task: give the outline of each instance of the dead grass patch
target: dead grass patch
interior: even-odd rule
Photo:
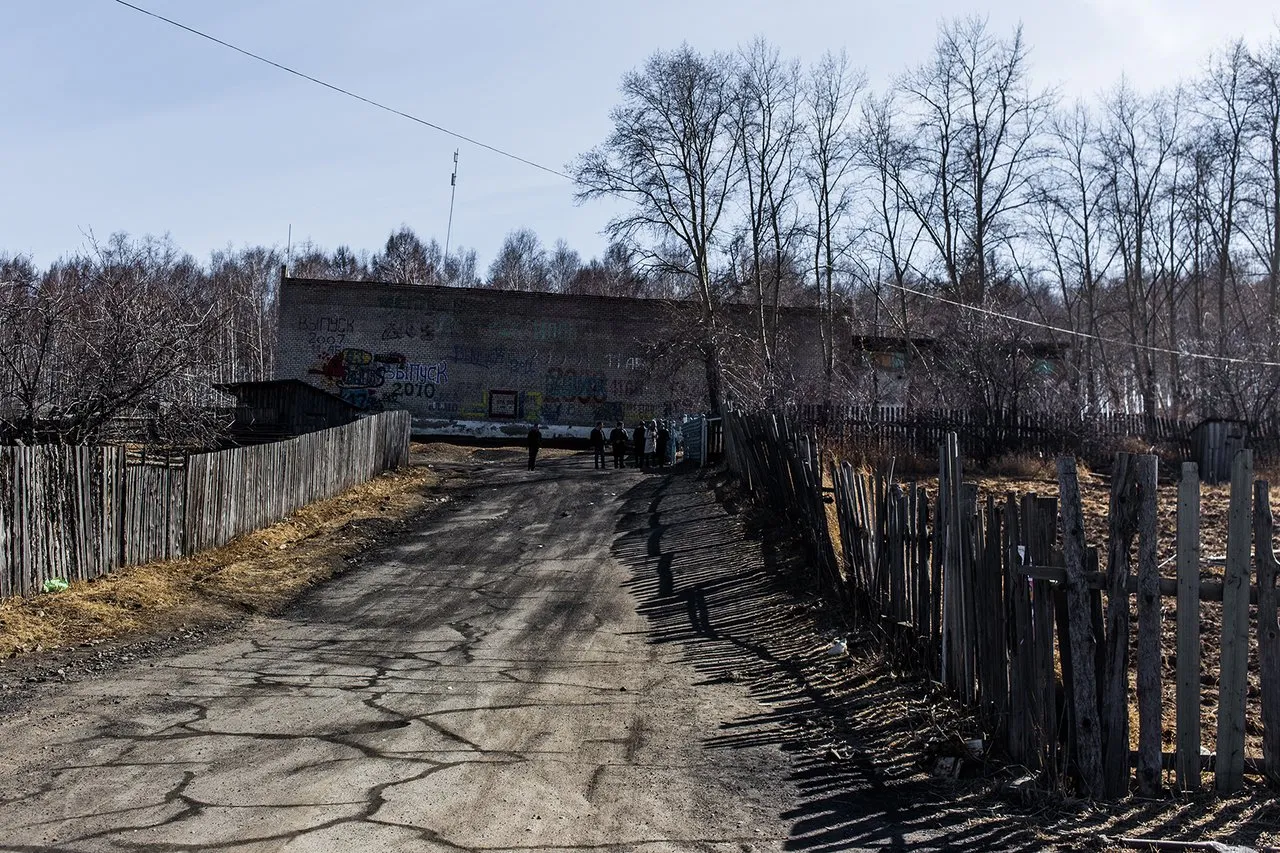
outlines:
[[[241,537],[223,547],[184,559],[126,568],[88,582],[74,582],[66,592],[0,601],[0,657],[76,646],[93,641],[164,632],[181,625],[209,625],[233,620],[248,614],[274,612],[296,598],[302,591],[346,569],[345,557],[370,545],[381,523],[403,521],[432,503],[444,477],[434,468],[436,462],[461,463],[470,460],[475,450],[439,442],[415,443],[410,467],[386,474],[332,498],[309,505],[276,524]]]

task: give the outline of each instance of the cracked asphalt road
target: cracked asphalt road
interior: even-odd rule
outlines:
[[[521,460],[478,466],[464,494],[415,523],[408,534],[371,552],[365,564],[313,591],[282,617],[259,619],[207,648],[141,660],[101,678],[46,687],[0,725],[0,850],[117,851],[204,850],[268,851],[459,850],[751,851],[784,849],[790,831],[783,817],[797,802],[788,758],[774,741],[745,739],[728,749],[708,746],[727,728],[761,710],[741,684],[703,681],[676,645],[654,642],[637,590],[636,566],[642,566],[665,596],[682,585],[670,557],[646,560],[664,527],[662,514],[697,511],[688,507],[634,506],[636,490],[653,492],[654,474],[592,470],[588,455],[551,460],[529,473]],[[715,631],[695,594],[688,596],[689,631],[704,635]],[[639,556],[632,567],[619,561],[627,542]]]

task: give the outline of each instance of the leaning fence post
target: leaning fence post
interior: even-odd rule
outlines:
[[[1197,463],[1187,462],[1182,464],[1182,475],[1178,489],[1177,524],[1177,727],[1176,766],[1178,787],[1183,790],[1196,790],[1200,787],[1201,769],[1200,687],[1201,659],[1199,616],[1200,612],[1200,486]]]
[[[1252,450],[1240,450],[1233,459],[1228,524],[1227,562],[1224,573],[1222,643],[1220,665],[1218,722],[1215,769],[1215,787],[1220,795],[1233,792],[1243,787],[1245,704],[1248,652],[1248,629],[1250,541],[1250,486],[1252,478]]]
[[[1096,646],[1092,624],[1089,591],[1085,576],[1085,550],[1084,525],[1074,456],[1066,456],[1058,459],[1058,475],[1061,499],[1060,508],[1064,537],[1069,646],[1072,669],[1071,678],[1074,729],[1073,738],[1077,752],[1077,761],[1084,793],[1091,798],[1100,798],[1103,794],[1102,755],[1099,709],[1096,692],[1095,658]]]

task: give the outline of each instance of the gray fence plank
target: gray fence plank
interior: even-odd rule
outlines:
[[[1224,592],[1215,773],[1215,788],[1221,795],[1237,791],[1243,786],[1243,771],[1248,651],[1248,621],[1251,538],[1251,507],[1252,451],[1242,449],[1233,460],[1228,523],[1227,562],[1224,573]]]

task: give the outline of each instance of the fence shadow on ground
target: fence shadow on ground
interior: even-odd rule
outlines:
[[[826,658],[817,597],[799,581],[808,571],[801,547],[752,507],[719,500],[713,483],[686,475],[648,478],[626,493],[612,552],[631,572],[630,585],[649,624],[652,643],[676,646],[707,684],[736,683],[762,706],[759,713],[724,722],[708,750],[773,745],[789,755],[799,804],[779,815],[790,828],[787,850],[986,850],[1103,849],[1102,834],[1256,843],[1260,834],[1280,829],[1280,804],[1258,787],[1222,801],[1204,793],[1178,802],[1131,799],[1107,805],[1053,801],[1020,802],[982,781],[941,782],[928,775],[920,760],[921,732],[932,726],[936,702],[924,677],[890,674],[879,656],[862,648],[851,662]]]
[[[791,830],[785,849],[815,851],[862,849],[1039,850],[1045,845],[1012,820],[975,821],[971,810],[913,764],[910,754],[888,762],[872,758],[864,745],[895,730],[909,731],[913,721],[875,713],[889,704],[884,686],[842,697],[819,681],[826,662],[810,611],[816,601],[787,580],[804,574],[801,552],[772,530],[756,531],[724,510],[709,484],[689,477],[648,478],[626,494],[613,551],[633,575],[630,584],[650,625],[652,643],[680,645],[685,659],[710,683],[738,682],[761,706],[761,712],[723,723],[721,732],[706,745],[710,750],[776,745],[791,757],[799,805],[779,815]],[[860,714],[844,706],[853,701]],[[848,727],[857,718],[858,732]]]

